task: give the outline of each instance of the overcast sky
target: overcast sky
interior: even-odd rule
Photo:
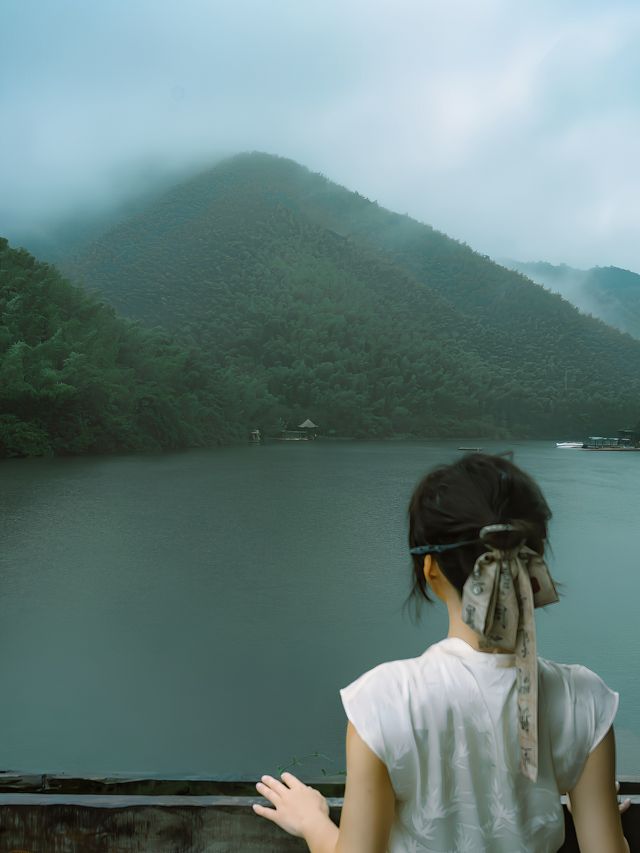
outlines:
[[[640,2],[568,0],[133,0],[3,0],[0,33],[0,233],[9,234],[137,192],[147,179],[175,169],[209,165],[220,156],[242,150],[262,150],[287,156],[388,207],[414,216],[492,256],[567,263],[583,267],[612,264],[640,271]]]

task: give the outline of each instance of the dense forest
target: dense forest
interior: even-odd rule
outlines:
[[[576,269],[564,264],[554,265],[543,262],[520,262],[506,259],[503,265],[522,273],[538,283],[561,295],[585,313],[591,314],[640,340],[640,275],[631,271],[612,266],[606,267],[596,267],[586,270]]]
[[[144,210],[125,220],[64,265],[65,271],[114,305],[121,314],[167,329],[204,354],[211,370],[225,377],[234,389],[243,428],[260,427],[268,432],[310,416],[326,434],[361,436],[475,436],[580,438],[590,433],[608,433],[636,423],[640,414],[640,342],[582,314],[561,297],[425,225],[389,211],[288,160],[260,153],[234,157],[170,190]]]
[[[423,224],[393,213],[284,158],[255,154],[236,156],[156,197],[63,263],[64,279],[58,270],[0,239],[0,457],[207,446],[242,439],[256,426],[268,434],[311,417],[326,435],[362,437],[415,436],[579,438],[635,425],[640,415],[640,342],[582,314],[561,297]]]
[[[197,351],[175,343],[164,329],[149,329],[116,316],[114,309],[64,280],[55,268],[35,260],[27,251],[12,249],[6,240],[0,238],[0,457],[111,452],[117,450],[149,450],[208,445],[238,438],[238,414],[225,379],[205,364]]]

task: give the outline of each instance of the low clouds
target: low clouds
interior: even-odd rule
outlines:
[[[288,156],[383,204],[427,222],[488,254],[588,266],[614,264],[640,271],[638,242],[640,173],[634,147],[640,130],[639,71],[640,8],[633,2],[510,2],[506,0],[342,0],[236,0],[233,4],[202,0],[83,3],[67,0],[7,0],[0,35],[0,105],[4,122],[0,142],[0,232],[12,236],[44,225],[53,218],[120,201],[158,177],[208,165],[218,157],[240,150],[264,150]]]

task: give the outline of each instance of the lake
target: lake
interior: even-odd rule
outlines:
[[[305,781],[343,772],[346,720],[337,690],[382,661],[416,656],[447,634],[445,606],[424,604],[420,623],[401,610],[413,576],[406,541],[406,506],[415,483],[430,466],[459,456],[459,441],[279,443],[170,453],[60,459],[4,460],[0,465],[0,769],[21,772],[256,780],[285,766]],[[481,442],[487,452],[515,450],[514,461],[537,478],[552,508],[550,569],[564,587],[561,602],[537,614],[539,654],[565,663],[580,662],[595,670],[622,697],[616,723],[619,775],[640,775],[640,644],[635,601],[640,599],[639,525],[640,455],[559,450],[550,442]]]

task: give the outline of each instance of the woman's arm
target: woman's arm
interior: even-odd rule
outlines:
[[[629,847],[623,833],[617,796],[615,777],[615,738],[612,726],[601,742],[589,755],[579,780],[569,794],[573,818],[581,853],[629,853]]]
[[[395,797],[386,765],[378,757],[359,735],[350,720],[347,726],[346,745],[347,773],[344,799],[340,822],[339,839],[334,853],[384,853],[387,848],[395,812]]]

